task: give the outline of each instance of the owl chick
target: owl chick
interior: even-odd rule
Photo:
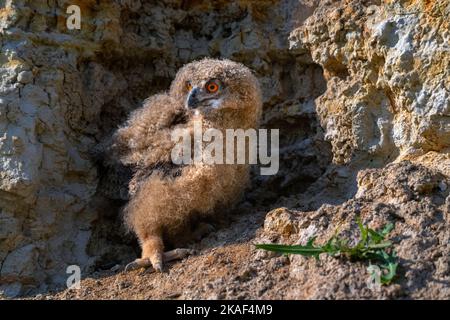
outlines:
[[[111,152],[122,164],[133,168],[134,173],[129,186],[130,200],[125,209],[124,219],[127,227],[137,235],[142,251],[142,257],[129,264],[126,269],[151,266],[158,271],[162,271],[164,262],[184,257],[189,252],[186,248],[164,252],[164,244],[180,244],[179,240],[188,238],[193,221],[217,214],[221,214],[221,208],[229,208],[239,200],[249,180],[249,166],[245,164],[207,164],[201,163],[177,165],[172,162],[171,153],[176,143],[170,136],[175,129],[186,129],[192,134],[194,121],[202,121],[204,130],[214,128],[224,132],[228,129],[246,129],[258,127],[262,108],[261,91],[257,80],[249,69],[243,65],[229,60],[205,59],[187,64],[179,70],[168,92],[153,96],[146,100],[141,108],[132,113],[126,123],[117,130],[112,139]]]

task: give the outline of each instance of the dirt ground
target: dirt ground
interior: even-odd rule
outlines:
[[[260,231],[264,221],[265,212],[234,216],[230,226],[211,234],[198,243],[191,246],[198,252],[182,260],[167,264],[164,273],[156,273],[151,270],[140,269],[128,272],[123,271],[123,265],[114,267],[110,270],[93,273],[82,280],[80,289],[68,289],[28,298],[37,299],[276,299],[284,298],[291,285],[289,278],[289,260],[285,257],[276,257],[272,259],[264,259],[267,254],[255,249],[252,243]]]

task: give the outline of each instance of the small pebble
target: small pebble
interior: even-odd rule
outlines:
[[[117,286],[119,290],[121,290],[129,287],[132,285],[128,282],[126,281],[122,281],[120,282],[119,282]]]
[[[32,82],[33,78],[33,73],[30,71],[23,71],[19,73],[17,77],[17,81],[20,83],[25,84]]]
[[[168,294],[167,297],[169,299],[173,299],[177,298],[181,296],[181,294],[177,292],[173,292],[175,293]]]
[[[117,264],[110,269],[113,273],[114,272],[118,271],[121,267],[121,265],[119,264]]]

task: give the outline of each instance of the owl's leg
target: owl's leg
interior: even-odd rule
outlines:
[[[132,270],[141,267],[148,267],[152,266],[156,271],[162,272],[163,266],[163,251],[164,247],[162,239],[160,236],[150,236],[142,241],[142,257],[130,263],[125,267],[125,271]]]
[[[159,236],[151,236],[146,238],[142,244],[142,258],[146,258],[150,260],[151,264],[156,271],[162,272],[163,266],[163,254],[164,246],[162,238]]]

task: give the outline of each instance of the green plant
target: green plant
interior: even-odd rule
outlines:
[[[287,254],[297,254],[318,259],[320,254],[325,253],[332,256],[345,256],[352,260],[369,260],[370,266],[377,266],[382,273],[376,279],[381,284],[389,284],[395,278],[398,264],[396,254],[391,248],[393,243],[384,239],[393,229],[395,224],[389,223],[382,230],[376,231],[362,224],[358,217],[357,222],[361,236],[359,241],[355,246],[350,246],[347,239],[341,238],[337,232],[323,245],[314,245],[316,237],[315,235],[308,240],[306,245],[257,244],[256,248]],[[375,279],[376,268],[367,268]]]

